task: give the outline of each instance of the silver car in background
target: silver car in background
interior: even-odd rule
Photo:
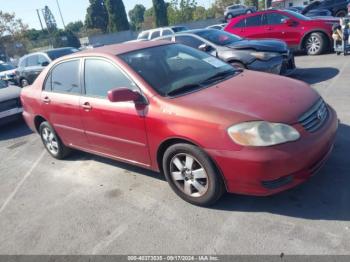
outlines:
[[[256,12],[256,7],[251,6],[247,6],[239,4],[234,4],[236,5],[233,5],[226,7],[224,14],[226,21],[227,21],[233,18],[234,17],[245,14],[249,14],[255,12]]]
[[[20,96],[21,88],[17,86],[9,85],[6,81],[0,80],[0,125],[6,124],[6,123],[20,119],[22,116],[22,106],[20,100]]]

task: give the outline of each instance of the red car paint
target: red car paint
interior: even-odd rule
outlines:
[[[236,76],[212,86],[195,92],[174,98],[162,97],[125,63],[117,56],[126,52],[170,43],[154,41],[113,45],[79,53],[58,60],[43,71],[31,87],[23,89],[21,96],[24,110],[24,118],[31,129],[37,131],[36,121],[41,117],[50,122],[66,146],[134,164],[157,171],[161,169],[159,150],[168,141],[186,141],[202,148],[215,163],[223,176],[227,191],[231,192],[254,195],[268,195],[288,189],[304,181],[320,167],[332,149],[338,122],[335,111],[328,106],[329,115],[322,127],[314,133],[307,132],[298,122],[299,117],[308,110],[320,97],[316,92],[303,82],[279,76],[245,70]],[[43,84],[47,73],[56,63],[69,58],[96,57],[97,55],[120,65],[139,87],[148,101],[148,105],[137,105],[133,102],[113,103],[106,99],[92,98],[84,96],[68,95],[42,91]],[[227,134],[227,128],[234,124],[253,120],[263,120],[290,124],[300,132],[301,137],[298,141],[267,147],[245,147],[234,143]],[[260,182],[274,180],[293,174],[293,181],[287,185],[274,189],[266,189]]]
[[[331,42],[332,24],[338,21],[321,19],[309,20],[303,20],[293,15],[289,12],[280,10],[268,10],[266,11],[258,12],[237,17],[230,20],[230,21],[224,30],[231,33],[250,39],[271,38],[279,39],[285,41],[290,48],[303,50],[304,39],[313,32],[322,32]],[[291,24],[285,23],[266,25],[266,14],[278,14],[289,17]],[[262,15],[261,25],[253,26],[237,27],[239,23],[250,17]]]

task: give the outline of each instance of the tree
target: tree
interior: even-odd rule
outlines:
[[[148,17],[153,17],[154,15],[154,8],[152,7],[150,8],[145,10],[144,16],[145,18]]]
[[[23,55],[26,51],[26,43],[27,41],[25,36],[25,32],[27,29],[27,25],[24,24],[21,19],[17,19],[13,12],[12,14],[0,11],[0,53],[2,53],[4,57],[11,57],[17,55]]]
[[[102,32],[106,32],[107,31],[108,21],[108,14],[103,0],[88,0],[90,1],[90,5],[87,9],[87,13],[85,19],[85,24],[87,28],[92,29],[98,29],[102,31]]]
[[[245,0],[245,5],[249,6],[253,6],[257,8],[258,10],[259,6],[259,0]]]
[[[164,0],[152,0],[153,2],[153,6],[155,18],[155,26],[159,27],[168,25],[167,8],[166,4],[165,4]]]
[[[132,26],[135,27],[136,30],[139,30],[141,27],[141,25],[144,21],[144,16],[146,9],[142,4],[137,4],[133,9],[128,12],[129,16]]]
[[[122,31],[129,30],[129,23],[127,17],[126,10],[125,12],[125,7],[122,0],[105,0],[105,3],[108,14],[108,21],[109,19],[108,26],[108,31],[111,32],[117,32]]]
[[[83,22],[81,21],[77,21],[75,22],[71,22],[66,25],[66,30],[67,30],[77,33],[81,31],[84,26]]]
[[[54,38],[53,45],[54,48],[65,47],[72,47],[79,48],[81,45],[79,39],[75,36],[73,32],[69,30],[56,30],[53,35]]]

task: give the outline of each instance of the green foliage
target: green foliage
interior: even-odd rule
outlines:
[[[139,30],[141,27],[141,25],[144,21],[144,16],[146,9],[142,4],[136,4],[133,9],[128,12],[129,16],[131,23],[131,24],[134,29]]]
[[[81,31],[84,26],[83,22],[81,21],[77,21],[75,22],[71,22],[66,25],[66,30],[67,30],[77,33]]]
[[[125,12],[125,7],[122,0],[105,0],[105,4],[108,14],[108,21],[109,19],[108,26],[108,31],[111,32],[117,32],[122,31],[129,30],[129,23],[127,17],[126,10]]]
[[[87,28],[92,29],[98,29],[102,31],[102,32],[106,32],[107,31],[108,21],[108,14],[103,0],[88,0],[90,1],[90,5],[87,9],[87,13],[85,19],[85,24]]]
[[[165,0],[151,0],[153,1],[154,17],[155,21],[155,26],[158,27],[167,26],[168,24],[167,10],[167,6],[164,1]]]
[[[154,8],[152,7],[150,8],[145,10],[144,16],[145,18],[148,17],[153,17],[154,15]]]
[[[253,6],[257,8],[258,10],[259,6],[259,0],[245,0],[245,5],[249,6]]]
[[[52,43],[54,48],[65,47],[72,47],[79,48],[81,45],[79,40],[75,34],[72,31],[68,30],[56,30],[53,34],[53,43]]]

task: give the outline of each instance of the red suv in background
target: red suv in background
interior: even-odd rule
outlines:
[[[332,42],[331,34],[332,30],[332,25],[337,21],[333,20],[320,20],[312,19],[303,15],[287,10],[268,10],[238,17],[231,20],[224,30],[226,31],[243,37],[255,39],[266,38],[274,38],[284,40],[290,48],[298,50],[305,50],[308,55],[319,55],[329,50]]]

